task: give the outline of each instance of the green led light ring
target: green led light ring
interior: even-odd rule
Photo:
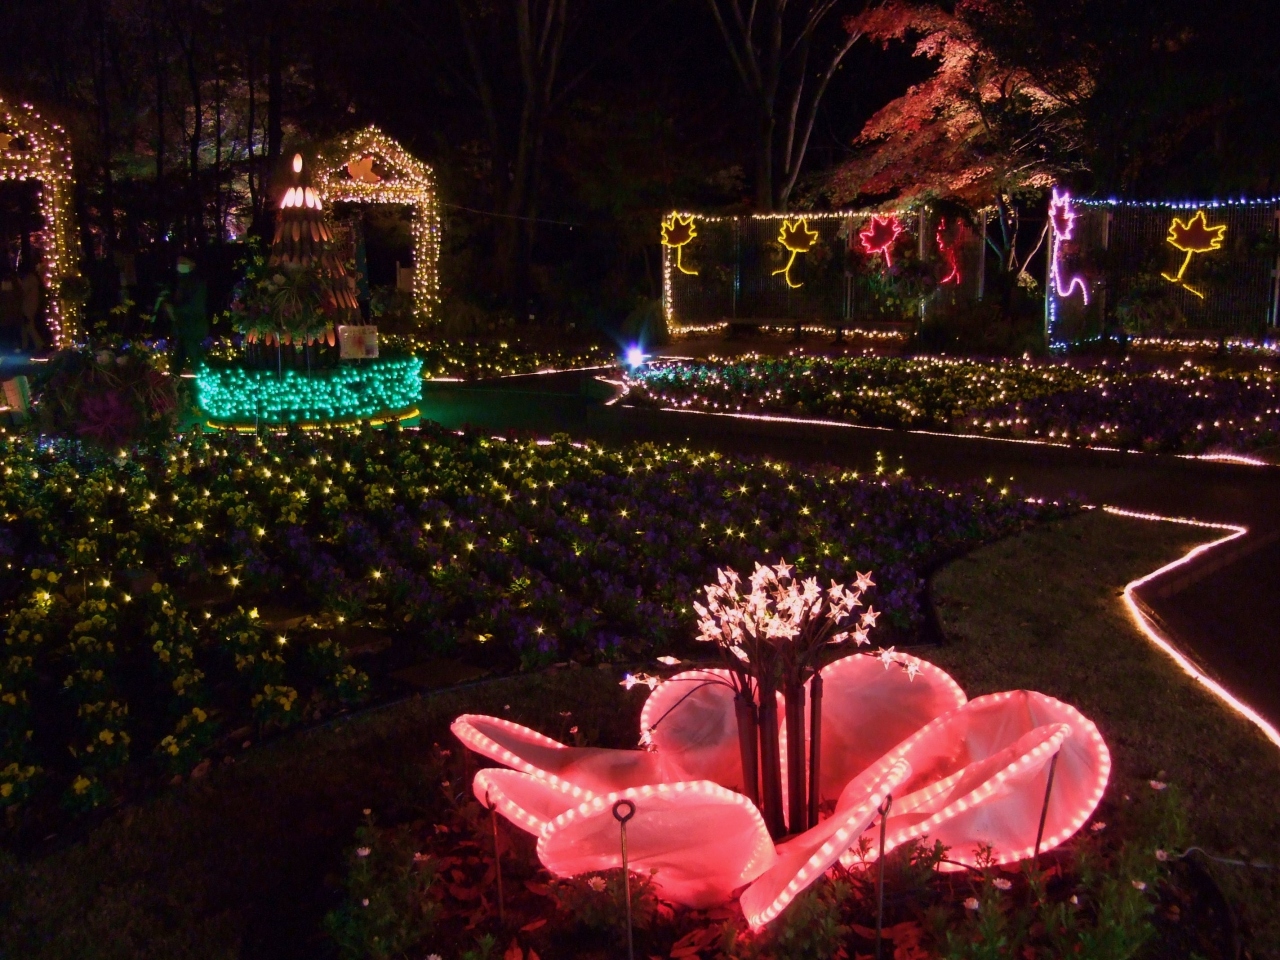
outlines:
[[[388,417],[417,406],[421,400],[421,360],[417,358],[395,358],[340,365],[336,368],[307,372],[291,370],[276,371],[202,365],[196,375],[197,400],[205,418],[216,424],[267,424],[272,425],[356,422]]]

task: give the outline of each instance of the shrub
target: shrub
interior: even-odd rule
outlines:
[[[324,929],[344,960],[391,960],[422,946],[433,934],[440,912],[436,891],[439,869],[435,859],[418,854],[412,836],[406,829],[379,829],[367,810],[365,818],[355,835],[355,846],[348,852],[344,899],[340,906],[324,917]]]

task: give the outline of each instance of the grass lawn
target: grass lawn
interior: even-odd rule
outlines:
[[[469,795],[471,758],[448,736],[447,723],[461,711],[485,712],[532,724],[563,740],[603,745],[633,746],[645,690],[621,691],[615,669],[578,668],[525,676],[406,701],[352,719],[257,746],[147,805],[117,811],[85,836],[57,838],[35,859],[0,861],[0,958],[308,958],[330,955],[320,932],[320,916],[337,901],[343,858],[366,807],[387,824],[427,816],[442,795]],[[1066,699],[1100,723],[1117,763],[1110,803],[1157,776],[1187,796],[1195,839],[1213,852],[1276,858],[1280,844],[1273,797],[1280,793],[1280,754],[1163,660],[1127,622],[1118,596],[1124,582],[1182,553],[1202,532],[1094,514],[1034,530],[984,549],[944,571],[935,585],[943,623],[954,643],[925,653],[954,675],[971,696],[1025,685]],[[1231,894],[1249,901],[1257,957],[1277,942],[1263,910],[1277,891],[1237,884]]]
[[[1280,754],[1255,727],[1236,715],[1189,678],[1133,627],[1121,602],[1123,586],[1207,539],[1206,532],[1179,525],[1122,518],[1095,512],[1043,526],[979,550],[947,567],[933,583],[941,624],[953,643],[925,655],[953,675],[970,697],[1017,687],[1035,689],[1071,702],[1098,724],[1116,763],[1106,803],[1149,787],[1148,780],[1168,782],[1186,798],[1193,841],[1215,855],[1280,863]],[[1212,875],[1242,914],[1254,956],[1280,957],[1280,872],[1211,864]]]

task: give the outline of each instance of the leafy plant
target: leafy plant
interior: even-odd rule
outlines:
[[[589,930],[611,932],[625,940],[626,893],[622,869],[616,869],[585,876],[557,880],[550,886],[558,908],[572,918],[574,922]],[[649,876],[633,873],[630,878],[631,909],[633,926],[638,930],[648,930],[652,925],[659,909],[652,871]]]
[[[378,828],[373,817],[367,812],[355,835],[355,846],[348,852],[344,899],[342,904],[324,917],[324,929],[344,960],[388,960],[404,956],[423,945],[433,934],[440,915],[436,886],[439,881],[439,868],[435,859],[418,854],[410,830]]]

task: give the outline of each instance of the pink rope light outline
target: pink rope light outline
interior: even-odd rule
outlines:
[[[1176,649],[1172,642],[1160,632],[1156,625],[1143,611],[1135,599],[1136,589],[1190,562],[1204,553],[1246,535],[1249,529],[1241,525],[1209,522],[1126,510],[1104,505],[1103,510],[1109,514],[1136,519],[1174,523],[1214,530],[1227,531],[1227,535],[1192,549],[1182,557],[1126,585],[1123,596],[1124,602],[1132,621],[1149,640],[1174,661],[1183,671],[1231,709],[1257,727],[1275,747],[1280,748],[1280,731],[1253,709],[1199,669],[1192,661]]]
[[[1051,273],[1057,295],[1061,300],[1069,297],[1078,287],[1082,295],[1084,304],[1090,303],[1087,286],[1082,277],[1078,275],[1071,277],[1064,290],[1060,260],[1060,241],[1071,239],[1077,215],[1072,208],[1072,201],[1069,192],[1059,193],[1057,187],[1053,187],[1049,218],[1053,239],[1053,254],[1051,260]],[[1066,228],[1059,231],[1056,213],[1066,221]]]

